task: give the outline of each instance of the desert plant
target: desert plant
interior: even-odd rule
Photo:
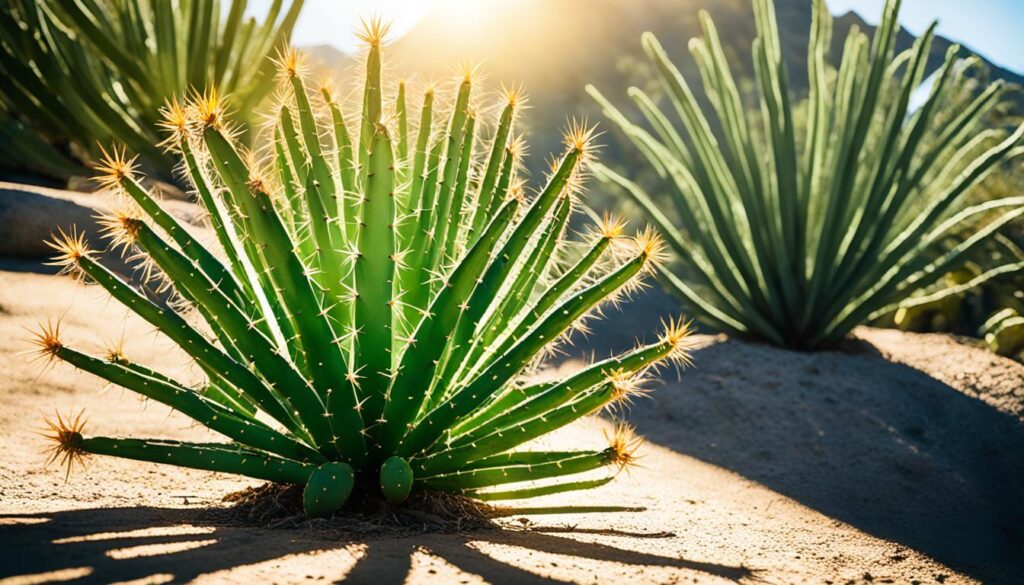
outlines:
[[[98,144],[122,141],[164,178],[170,178],[174,160],[156,146],[159,140],[155,130],[163,104],[172,97],[182,98],[188,90],[215,87],[233,94],[245,125],[256,122],[253,110],[274,86],[274,68],[271,57],[287,42],[304,1],[275,0],[261,22],[245,16],[247,1],[233,0],[225,12],[218,0],[96,0],[68,2],[53,0],[11,0],[0,5],[0,72],[6,81],[0,87],[0,133],[11,145],[27,144],[33,148],[0,148],[0,164],[65,179],[99,157]]]
[[[964,196],[998,164],[1022,154],[1023,126],[1007,138],[1001,129],[983,129],[980,122],[999,99],[1001,84],[991,85],[947,119],[938,116],[949,94],[964,82],[967,69],[957,60],[958,46],[949,50],[923,106],[912,112],[910,99],[923,80],[934,34],[934,25],[907,51],[895,54],[899,0],[889,0],[873,39],[854,28],[847,37],[838,71],[829,68],[833,20],[823,0],[815,0],[807,67],[810,83],[805,126],[797,125],[772,0],[753,1],[758,35],[753,45],[757,96],[740,95],[712,21],[702,13],[703,38],[690,41],[711,110],[704,108],[654,36],[645,33],[642,43],[681,121],[681,129],[641,89],[628,90],[649,126],[633,123],[594,88],[587,88],[609,117],[649,161],[659,178],[659,199],[633,181],[608,168],[595,164],[595,175],[629,195],[657,225],[676,254],[676,270],[661,269],[660,278],[703,321],[730,333],[756,336],[776,344],[799,348],[823,348],[840,340],[857,325],[895,310],[910,294],[933,286],[968,254],[1024,212],[1021,198],[1009,197],[966,207]],[[973,224],[982,225],[951,247],[942,248],[947,238]],[[748,96],[760,105],[756,112],[747,111]],[[1003,266],[976,282],[1007,272]],[[931,298],[959,291],[934,292]]]
[[[79,424],[54,420],[55,454],[70,463],[89,452],[304,484],[309,514],[329,514],[344,502],[357,475],[379,473],[380,489],[390,500],[400,501],[414,488],[459,493],[482,499],[524,498],[603,485],[615,475],[536,485],[530,483],[609,467],[615,471],[631,460],[635,441],[626,429],[616,432],[607,448],[592,450],[516,450],[524,443],[637,394],[644,371],[665,360],[685,360],[686,325],[671,321],[657,342],[589,366],[566,378],[534,383],[521,375],[602,304],[628,292],[659,259],[661,242],[650,230],[626,239],[621,223],[607,218],[582,242],[564,237],[593,148],[586,124],[572,123],[545,187],[529,200],[516,179],[519,149],[513,127],[523,99],[520,91],[509,91],[483,158],[471,71],[459,80],[454,101],[443,107],[432,88],[424,93],[417,131],[412,135],[405,85],[399,84],[392,114],[385,113],[380,42],[386,29],[375,23],[362,35],[368,46],[361,113],[353,125],[328,88],[315,97],[308,92],[297,52],[280,58],[284,90],[273,132],[273,148],[264,158],[238,151],[219,102],[212,93],[166,109],[165,128],[208,212],[226,261],[200,244],[147,194],[122,151],[111,152],[102,166],[104,181],[124,192],[149,219],[129,210],[104,220],[119,242],[146,258],[147,270],[179,295],[178,311],[161,307],[101,266],[80,236],[65,234],[55,239],[59,265],[98,284],[186,351],[209,377],[203,388],[191,388],[114,352],[102,359],[66,347],[55,328],[45,328],[38,340],[42,352],[176,409],[233,441],[224,445],[82,436]],[[180,313],[193,306],[215,338],[212,342]]]

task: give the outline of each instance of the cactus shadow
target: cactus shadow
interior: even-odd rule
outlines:
[[[336,571],[319,577],[326,582],[387,584],[407,581],[416,553],[424,553],[492,583],[567,583],[571,582],[535,574],[527,568],[503,562],[478,549],[478,542],[522,548],[524,560],[535,552],[571,557],[575,560],[608,561],[626,565],[674,568],[740,582],[756,579],[755,572],[745,567],[713,564],[634,551],[573,539],[572,529],[538,526],[527,529],[494,529],[462,534],[430,534],[396,537],[374,537],[339,540],[301,529],[274,529],[227,526],[210,521],[213,516],[207,508],[165,509],[150,507],[81,509],[41,513],[0,515],[0,580],[17,576],[32,582],[97,583],[156,579],[162,583],[186,583],[204,575],[304,554],[347,549],[352,556],[346,568],[333,557],[310,563],[309,572]],[[260,567],[259,581],[275,577],[263,573],[274,570]],[[302,575],[295,578],[312,580],[314,575]]]
[[[707,341],[693,353],[694,366],[677,379],[671,370],[649,400],[638,401],[628,416],[651,442],[742,475],[823,514],[866,533],[920,551],[947,566],[986,583],[1016,582],[1024,571],[1024,457],[1024,422],[917,369],[887,360],[879,351],[861,349],[811,353],[788,351],[761,344],[721,338]]]

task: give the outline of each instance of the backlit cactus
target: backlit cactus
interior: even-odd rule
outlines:
[[[122,151],[110,152],[102,166],[103,178],[130,198],[132,208],[105,219],[119,243],[145,257],[146,269],[177,294],[173,309],[157,304],[102,266],[80,236],[62,235],[54,242],[65,270],[96,283],[182,348],[207,375],[203,387],[189,387],[122,356],[92,357],[64,345],[56,329],[47,328],[38,339],[42,352],[173,408],[228,438],[231,443],[209,444],[83,436],[79,425],[55,421],[56,456],[71,462],[90,452],[233,473],[274,481],[307,484],[306,509],[312,515],[327,515],[343,503],[353,485],[377,485],[388,499],[399,502],[413,489],[453,492],[483,499],[522,498],[604,485],[632,456],[635,441],[623,426],[602,450],[517,450],[527,442],[640,393],[639,378],[656,363],[685,360],[686,325],[670,321],[657,342],[594,364],[564,379],[533,383],[523,374],[601,305],[629,291],[661,258],[661,241],[648,231],[627,239],[619,222],[606,218],[582,241],[565,237],[591,151],[591,129],[574,122],[542,190],[528,197],[517,178],[520,145],[514,129],[522,92],[507,91],[494,130],[484,132],[471,72],[460,78],[453,103],[443,108],[430,88],[424,95],[417,129],[405,100],[408,88],[400,83],[394,102],[384,99],[380,47],[385,28],[375,23],[366,28],[366,80],[359,117],[348,117],[329,89],[312,94],[294,51],[279,58],[283,90],[270,149],[262,156],[237,150],[220,102],[212,92],[166,110],[167,145],[181,154],[184,169],[207,210],[222,251],[207,250],[144,190]],[[192,308],[205,321],[213,340],[182,314]],[[611,473],[559,483],[557,479],[603,468]]]

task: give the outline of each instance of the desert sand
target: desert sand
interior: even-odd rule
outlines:
[[[225,475],[104,458],[91,458],[83,471],[44,466],[43,415],[86,411],[87,432],[209,440],[215,437],[175,414],[64,365],[31,360],[28,328],[63,313],[63,337],[81,348],[98,349],[125,336],[128,356],[182,377],[195,376],[180,353],[97,289],[39,272],[38,264],[5,262],[0,281],[0,583],[89,582],[174,583],[288,583],[306,581],[386,584],[391,583],[1019,583],[1024,570],[1024,366],[948,337],[861,328],[841,351],[805,355],[717,336],[696,336],[692,369],[664,372],[651,397],[639,401],[627,415],[648,440],[639,466],[599,490],[515,504],[524,508],[501,522],[503,529],[464,533],[337,539],[309,529],[248,528],[218,524],[210,512],[226,493],[257,483]],[[674,308],[656,293],[614,315],[590,340],[582,340],[552,368],[577,368],[580,355],[628,345]],[[610,421],[596,418],[551,439],[565,446],[601,446]],[[629,511],[594,511],[599,506],[629,507]]]

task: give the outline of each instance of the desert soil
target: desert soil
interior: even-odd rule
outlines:
[[[128,356],[183,377],[196,376],[180,353],[95,288],[35,272],[32,264],[8,265],[0,283],[0,583],[89,582],[287,583],[305,581],[368,583],[869,583],[1019,583],[1024,570],[1024,367],[948,337],[864,329],[841,351],[806,355],[714,336],[697,336],[690,370],[664,372],[651,398],[638,401],[628,416],[648,439],[640,465],[601,490],[531,501],[496,530],[462,534],[336,539],[305,529],[240,528],[211,523],[209,510],[227,493],[256,483],[224,475],[97,457],[65,480],[64,469],[44,466],[43,415],[85,411],[88,432],[203,440],[213,437],[159,405],[144,403],[66,365],[30,361],[27,328],[63,313],[63,338],[79,347],[96,350],[125,336]],[[605,352],[608,344],[629,343],[638,326],[647,327],[660,301],[648,299],[639,310],[628,305],[603,334],[575,352]],[[550,441],[573,446],[601,446],[610,421],[599,418],[565,431]],[[592,506],[626,506],[643,510],[590,512]],[[556,368],[577,368],[580,360],[571,352]]]

